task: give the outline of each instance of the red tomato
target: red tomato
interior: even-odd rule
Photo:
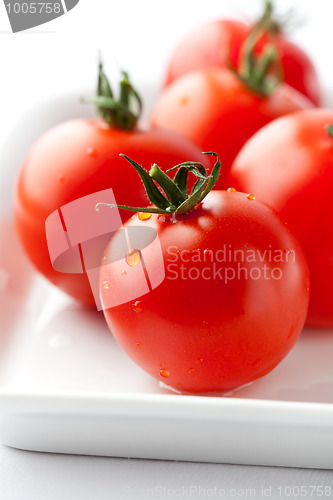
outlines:
[[[186,73],[194,70],[216,66],[222,67],[239,66],[239,58],[241,47],[253,28],[254,27],[239,21],[227,19],[221,19],[200,26],[186,36],[176,49],[169,64],[166,77],[166,86]],[[285,82],[296,89],[307,97],[318,107],[321,102],[321,94],[319,80],[315,67],[307,54],[298,46],[286,38],[279,28],[278,24],[272,20],[269,33],[264,34],[259,45],[269,40],[273,41],[277,49],[283,71],[283,78]]]
[[[237,157],[231,171],[230,182],[241,190],[250,190],[260,199],[268,203],[280,212],[293,228],[304,250],[310,268],[311,286],[310,303],[307,324],[326,327],[333,326],[333,227],[332,219],[333,209],[332,187],[333,183],[333,139],[326,130],[326,126],[333,123],[333,111],[320,109],[301,112],[280,119],[266,126],[248,142]]]
[[[226,391],[246,384],[268,373],[282,360],[294,344],[302,329],[307,312],[309,283],[307,266],[300,246],[278,214],[269,207],[242,193],[213,190],[198,206],[188,213],[168,215],[146,214],[144,220],[141,213],[134,215],[125,225],[125,230],[117,233],[106,248],[100,279],[100,292],[106,320],[115,338],[134,361],[149,374],[176,390],[191,392]],[[129,242],[126,250],[125,239]]]
[[[164,90],[156,104],[151,116],[151,123],[171,129],[182,134],[199,145],[202,151],[216,151],[222,159],[223,170],[227,173],[236,155],[247,140],[260,128],[277,117],[314,106],[309,100],[290,86],[283,84],[279,86],[268,96],[258,95],[244,85],[236,75],[228,69],[216,68],[210,68],[189,73],[180,78]],[[216,188],[223,188],[227,185],[220,180]]]
[[[146,128],[137,127],[132,132],[106,126],[101,120],[87,120],[81,119],[62,123],[44,134],[32,148],[22,166],[17,183],[14,204],[17,231],[28,257],[40,272],[54,284],[72,296],[86,304],[95,304],[86,274],[64,273],[55,271],[51,264],[45,233],[45,221],[51,213],[64,205],[81,197],[109,188],[113,189],[116,200],[135,205],[148,204],[147,198],[141,190],[141,184],[133,169],[120,157],[118,153],[125,153],[136,157],[138,161],[147,164],[155,161],[167,168],[188,158],[198,159],[202,152],[188,140],[170,131],[165,131],[158,127]],[[122,217],[125,221],[129,216],[128,212],[122,211]]]
[[[216,67],[229,68],[230,66],[237,67],[240,48],[250,31],[250,27],[246,24],[240,21],[229,19],[222,19],[217,21],[212,21],[195,28],[195,31],[188,34],[180,43],[173,54],[169,63],[165,83],[166,86],[187,73],[195,70],[212,67]]]

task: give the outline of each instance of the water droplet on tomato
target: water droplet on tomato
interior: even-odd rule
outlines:
[[[226,190],[229,192],[236,192],[236,189],[232,187],[230,187]]]
[[[109,289],[109,282],[108,281],[104,281],[103,284],[103,288],[105,289]]]
[[[121,275],[124,279],[127,275],[127,272],[125,271],[124,270],[121,274]]]
[[[98,154],[96,149],[92,147],[89,147],[87,150],[87,154],[88,156],[93,158],[97,158]]]
[[[140,212],[138,215],[139,220],[143,220],[142,221],[150,219],[152,216],[152,214],[150,213],[144,212]]]
[[[290,339],[293,335],[295,332],[295,331],[294,327],[291,327],[288,334],[287,338]]]
[[[248,195],[247,193],[247,198],[250,200],[255,200],[255,195],[249,193]]]
[[[137,342],[139,343],[136,344],[138,348],[142,348],[143,347],[141,343]]]
[[[132,249],[134,250],[130,250],[128,254],[126,255],[125,260],[128,265],[132,267],[136,266],[139,262],[141,258],[141,254],[140,250],[136,249]]]
[[[182,96],[179,100],[179,101],[181,105],[185,105],[188,104],[189,100],[190,99],[186,96]]]
[[[255,367],[253,366],[257,366],[260,362],[262,360],[259,358],[258,358],[254,360],[250,363],[250,366]]]
[[[159,373],[160,373],[160,376],[164,378],[168,378],[170,375],[169,371],[166,371],[168,370],[162,368]]]
[[[135,301],[133,305],[133,309],[136,313],[140,313],[142,310],[142,302],[138,300],[136,301]]]
[[[196,371],[195,370],[194,368],[190,368],[189,370],[189,374],[192,374]]]
[[[203,359],[201,358],[197,358],[196,361],[197,364],[201,364],[203,361]]]
[[[203,254],[204,258],[204,262],[213,262],[214,258],[213,250],[209,248],[205,248],[207,249],[204,249]],[[208,324],[209,323],[204,321],[204,324]]]

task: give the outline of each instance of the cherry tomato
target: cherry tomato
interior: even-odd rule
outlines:
[[[141,162],[148,164],[154,160],[168,167],[187,158],[199,159],[201,151],[188,140],[175,133],[156,127],[147,128],[138,124],[131,130],[125,130],[118,127],[108,125],[102,120],[79,119],[65,122],[46,132],[34,145],[29,152],[20,171],[15,192],[14,207],[17,232],[28,256],[34,265],[47,279],[70,295],[86,304],[95,304],[86,273],[60,272],[52,268],[45,232],[45,222],[49,215],[64,205],[85,196],[112,187],[116,199],[129,204],[148,204],[147,198],[141,189],[141,184],[134,171],[119,157],[119,153],[125,153],[136,157]],[[128,212],[121,211],[123,221],[129,217]],[[125,177],[126,185],[122,182]],[[122,121],[123,116],[117,118]],[[105,114],[109,111],[106,107]]]
[[[313,63],[303,49],[286,38],[283,32],[283,28],[273,19],[271,2],[266,2],[266,11],[259,21],[253,25],[230,19],[222,19],[203,24],[187,35],[180,43],[171,57],[166,76],[166,86],[186,73],[195,70],[214,66],[225,67],[238,67],[241,50],[244,43],[254,26],[262,23],[262,34],[257,46],[257,51],[269,40],[274,42],[278,52],[283,72],[283,78],[285,82],[296,89],[307,97],[318,107],[321,102],[321,93],[318,75]]]
[[[268,203],[280,212],[292,227],[304,250],[310,268],[311,288],[309,311],[307,321],[309,325],[326,327],[333,326],[333,228],[332,220],[333,208],[332,190],[333,182],[333,139],[325,127],[333,123],[333,111],[321,109],[304,111],[276,120],[259,131],[245,146],[237,157],[232,168],[229,181],[239,189],[250,190],[260,199]]]
[[[170,59],[165,80],[165,86],[167,86],[188,72],[205,68],[214,67],[230,68],[230,66],[237,67],[240,48],[249,33],[250,29],[248,25],[241,21],[230,19],[223,19],[209,22],[195,28],[195,30],[187,35],[176,48]]]
[[[156,379],[179,391],[194,392],[227,391],[248,383],[268,373],[281,361],[293,346],[302,329],[307,311],[309,288],[308,270],[301,248],[290,230],[273,209],[244,193],[214,190],[187,213],[168,214],[168,208],[157,214],[151,206],[151,213],[135,214],[114,237],[106,248],[100,279],[100,292],[106,320],[117,341],[137,364]]]
[[[280,85],[268,95],[261,95],[254,92],[244,84],[236,74],[225,68],[209,68],[189,73],[180,78],[163,91],[153,110],[151,117],[151,123],[171,129],[183,135],[199,145],[203,152],[212,150],[218,153],[221,158],[225,173],[227,173],[236,155],[244,144],[257,130],[277,117],[314,106],[309,100],[290,86],[284,84]],[[222,179],[217,183],[217,188],[226,187]]]

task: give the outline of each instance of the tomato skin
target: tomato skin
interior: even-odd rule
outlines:
[[[224,175],[226,176],[236,155],[248,139],[259,129],[274,119],[283,115],[304,109],[313,107],[312,103],[301,94],[288,85],[281,85],[268,97],[260,96],[249,90],[239,79],[235,74],[227,69],[209,68],[186,74],[177,80],[162,93],[153,110],[151,117],[151,123],[171,129],[182,134],[200,146],[203,151],[215,151],[221,158]],[[228,187],[223,180],[227,177],[221,177],[216,185],[218,189]]]
[[[134,285],[124,273],[126,260],[115,267],[106,265],[101,268],[100,291],[106,320],[113,335],[131,358],[150,375],[178,390],[193,393],[230,390],[248,383],[266,374],[280,362],[294,344],[302,329],[307,312],[309,283],[307,266],[298,243],[283,221],[269,206],[247,198],[246,194],[224,191],[212,191],[198,208],[189,214],[172,218],[154,215],[142,222],[136,214],[125,225],[128,231],[131,227],[150,228],[156,231],[161,245],[166,274],[161,284],[140,298],[112,307],[108,307],[113,282],[121,280],[124,290]],[[215,257],[222,259],[221,249],[230,250],[252,249],[261,252],[268,250],[295,251],[295,261],[273,262],[267,255],[261,263],[242,261],[241,265],[247,268],[266,265],[271,269],[278,266],[281,270],[281,279],[269,279],[262,274],[259,279],[246,279],[245,273],[238,279],[225,280],[219,278],[214,267]],[[144,261],[153,274],[161,272],[155,249],[147,247]],[[119,232],[110,242],[105,253],[105,262],[111,262],[120,240]],[[239,264],[232,254],[226,263],[215,261],[217,265],[236,269]],[[203,260],[209,249],[214,259]],[[201,255],[201,261],[197,258],[191,259],[195,255]],[[123,278],[117,277],[120,270]]]
[[[180,43],[172,56],[168,66],[165,81],[165,86],[171,85],[171,83],[185,74],[194,70],[212,67],[218,67],[229,68],[230,66],[237,67],[240,48],[243,42],[249,33],[249,26],[240,21],[228,19],[223,19],[206,23],[197,28],[194,33],[188,34]]]
[[[239,68],[240,51],[241,47],[253,27],[240,21],[228,19],[222,19],[204,24],[184,38],[176,49],[170,60],[165,81],[166,86],[182,76],[188,72],[199,69],[216,66],[227,68],[231,66]],[[273,42],[279,55],[283,72],[283,81],[303,94],[312,101],[315,106],[321,106],[321,95],[320,84],[316,69],[308,55],[298,46],[289,40],[281,33],[276,33],[275,35],[265,36],[261,39],[260,45],[269,42]]]
[[[268,203],[280,212],[292,227],[302,246],[310,268],[311,286],[310,302],[307,323],[312,326],[329,327],[333,326],[333,237],[332,224],[333,204],[332,197],[333,175],[333,139],[328,134],[325,127],[333,122],[333,114],[331,110],[317,109],[297,113],[280,119],[264,128],[251,139],[238,155],[231,170],[229,181],[238,188],[253,191],[258,198]]]
[[[285,38],[280,34],[276,34],[276,43],[278,51],[280,55],[284,76],[284,81],[310,99],[316,107],[321,106],[322,102],[321,87],[318,75],[315,67],[310,59],[304,51],[299,47]]]
[[[100,120],[78,119],[64,122],[45,133],[34,145],[28,154],[18,176],[14,196],[14,209],[17,232],[27,255],[39,272],[54,284],[70,295],[87,305],[94,305],[94,300],[86,274],[63,273],[55,271],[52,267],[47,246],[45,231],[45,221],[50,214],[62,206],[81,197],[109,188],[113,189],[117,201],[133,206],[145,206],[149,203],[136,172],[118,153],[123,153],[137,158],[139,162],[149,165],[156,161],[163,168],[169,168],[179,162],[194,158],[198,161],[206,162],[197,147],[181,136],[157,127],[144,128],[139,126],[133,131],[124,131],[108,127]],[[131,215],[128,211],[120,211],[123,222]]]

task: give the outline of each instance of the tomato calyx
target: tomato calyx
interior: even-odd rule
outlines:
[[[272,0],[265,0],[264,5],[264,10],[262,15],[256,23],[256,26],[260,25],[265,29],[267,33],[274,35],[281,32],[283,23],[282,21],[276,19],[273,14],[274,10],[273,4]]]
[[[256,24],[261,24],[265,29],[267,33],[273,36],[277,35],[277,34],[289,32],[296,28],[297,26],[302,24],[302,21],[297,19],[294,8],[289,9],[282,14],[276,14],[274,7],[274,2],[271,0],[265,0],[264,5],[264,10],[262,16],[258,20]]]
[[[177,165],[166,171],[168,172],[176,170],[173,180],[154,163],[149,172],[148,172],[140,165],[124,154],[119,155],[123,157],[132,165],[140,176],[145,188],[148,197],[150,201],[156,207],[134,207],[116,204],[98,203],[95,210],[99,211],[99,206],[104,205],[113,208],[118,208],[137,212],[141,212],[161,214],[185,214],[191,211],[202,202],[202,201],[212,189],[219,177],[221,168],[221,163],[217,154],[213,152],[204,152],[205,155],[212,155],[217,159],[210,175],[208,175],[206,169],[201,163],[188,161]],[[189,194],[187,185],[189,173],[192,173],[197,179]]]
[[[333,137],[333,125],[331,124],[330,124],[325,127],[328,134],[332,139]]]
[[[98,80],[96,96],[91,102],[95,104],[98,112],[102,119],[111,127],[124,130],[134,130],[142,111],[142,102],[140,96],[133,87],[126,72],[122,71],[122,78],[120,82],[120,90],[118,99],[115,98],[108,79],[104,71],[102,62],[100,60],[98,70]]]
[[[240,51],[240,64],[239,69],[231,68],[242,82],[246,86],[255,93],[264,96],[268,96],[282,83],[282,67],[277,48],[273,41],[268,41],[258,53],[256,49],[259,42],[266,35],[278,32],[277,24],[272,17],[272,2],[267,0],[264,14],[254,26],[245,40]]]

